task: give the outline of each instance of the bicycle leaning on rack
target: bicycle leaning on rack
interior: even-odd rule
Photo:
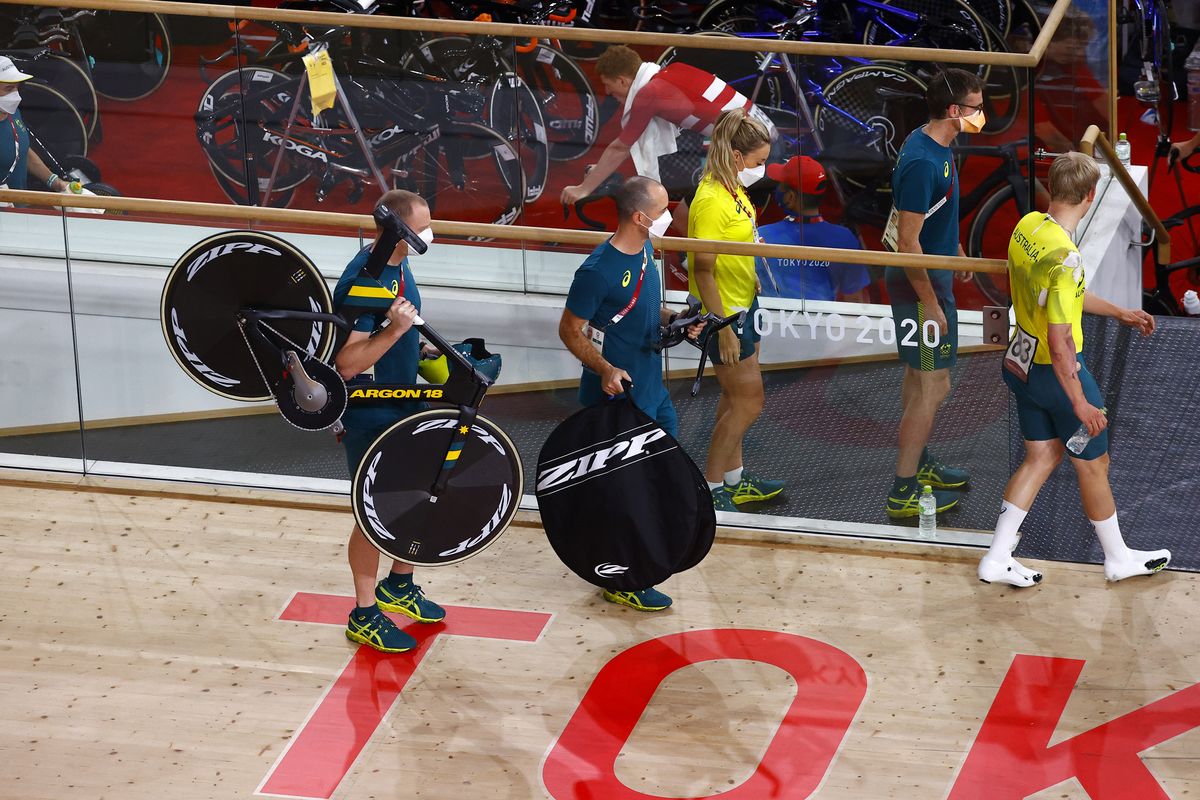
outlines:
[[[320,201],[342,181],[348,181],[350,202],[356,202],[372,182],[381,190],[405,188],[423,196],[440,218],[508,224],[515,219],[526,197],[524,171],[516,146],[497,131],[477,121],[485,101],[472,86],[447,84],[434,76],[392,69],[376,78],[359,77],[337,69],[340,90],[335,106],[314,118],[306,101],[306,74],[289,75],[265,64],[228,72],[215,80],[202,96],[195,117],[197,136],[221,188],[237,203],[287,205],[296,187],[312,177],[319,179],[316,195]],[[318,44],[329,46],[335,65],[355,57],[345,48],[346,29],[340,27],[317,37],[304,37],[305,50]],[[301,60],[302,52],[279,55],[273,66]]]

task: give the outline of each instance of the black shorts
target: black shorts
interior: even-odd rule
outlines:
[[[660,181],[666,189],[670,200],[682,200],[690,203],[697,189],[706,162],[705,136],[695,131],[682,129],[676,141],[677,152],[659,157],[659,167]]]
[[[759,306],[756,298],[752,303],[751,307],[746,313],[740,326],[735,322],[731,326],[737,334],[740,344],[739,360],[744,360],[755,353],[757,344],[761,339],[761,335],[757,332],[755,324],[755,316]],[[719,351],[719,332],[710,336],[707,345],[707,351],[710,361],[715,365],[723,365]]]

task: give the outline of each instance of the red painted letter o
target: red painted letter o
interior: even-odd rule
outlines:
[[[732,790],[709,796],[729,800],[803,800],[819,787],[866,693],[866,674],[854,658],[831,645],[802,636],[772,631],[736,629],[721,629],[684,632],[647,641],[618,654],[601,669],[548,756],[543,769],[543,782],[554,800],[662,800],[661,796],[644,794],[621,783],[614,772],[616,758],[661,682],[669,675],[682,667],[707,661],[731,659],[756,661],[777,666],[791,675],[797,684],[796,695],[752,777]]]

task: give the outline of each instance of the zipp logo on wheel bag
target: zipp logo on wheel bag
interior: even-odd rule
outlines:
[[[594,572],[601,577],[610,577],[623,574],[628,571],[628,567],[605,562],[596,566]]]
[[[536,490],[540,493],[552,493],[567,488],[574,484],[597,477],[628,465],[675,449],[676,445],[661,428],[655,426],[648,429],[635,429],[625,432],[594,450],[577,457],[570,457],[547,466],[539,472]]]

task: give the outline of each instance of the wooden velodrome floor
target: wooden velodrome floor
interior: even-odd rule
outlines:
[[[16,800],[292,797],[608,800],[723,796],[734,800],[932,798],[1145,800],[1200,797],[1199,575],[1172,573],[1106,586],[1098,567],[1045,563],[1045,584],[1020,593],[976,581],[974,551],[887,544],[767,544],[723,536],[702,566],[665,584],[678,605],[670,612],[649,616],[610,605],[559,565],[536,526],[514,526],[495,547],[468,562],[417,575],[430,596],[453,607],[446,625],[429,627],[419,656],[381,656],[344,640],[347,512],[306,508],[79,490],[67,479],[58,488],[0,485],[0,797]]]

